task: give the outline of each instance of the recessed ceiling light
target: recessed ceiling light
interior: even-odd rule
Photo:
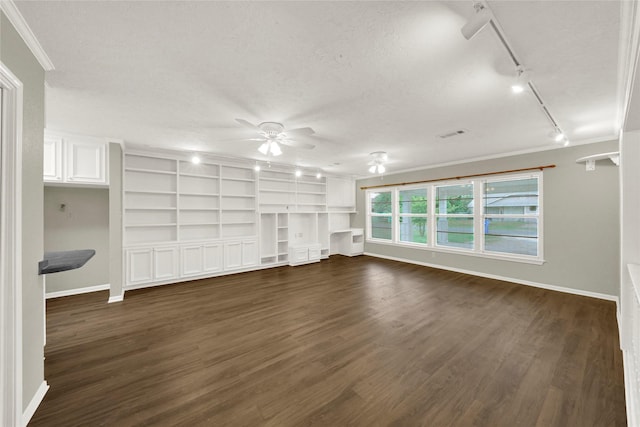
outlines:
[[[322,178],[322,174],[321,172],[317,172],[316,177],[318,179]]]
[[[302,171],[300,169],[296,169],[295,172],[295,176],[298,177],[302,176]]]
[[[199,164],[201,161],[200,157],[196,155],[194,155],[193,157],[192,155],[191,162],[194,164]]]
[[[261,169],[260,165],[256,163],[254,167],[254,171],[257,172],[259,172]]]

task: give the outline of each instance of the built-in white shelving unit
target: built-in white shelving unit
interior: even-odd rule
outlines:
[[[317,178],[313,175],[302,175],[298,177],[291,171],[279,171],[270,169],[260,172],[259,185],[259,194],[260,198],[259,207],[261,211],[272,212],[309,212],[326,211],[327,206],[326,183],[326,177]]]
[[[271,169],[256,172],[251,164],[206,160],[197,165],[179,156],[165,156],[142,152],[126,152],[124,163],[124,248],[126,267],[125,289],[129,289],[280,265],[297,265],[317,261],[331,254],[331,229],[340,217],[340,224],[348,224],[354,207],[346,206],[351,197],[335,196],[331,200],[340,200],[340,212],[328,211],[327,178],[304,174],[298,177],[291,171]]]

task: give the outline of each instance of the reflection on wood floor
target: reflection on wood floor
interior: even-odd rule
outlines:
[[[328,261],[299,267],[282,267],[198,281],[127,292],[123,303],[108,304],[105,291],[47,301],[48,333],[44,374],[51,387],[29,426],[169,426],[173,425],[246,426],[379,426],[621,426],[626,424],[621,351],[619,347],[614,303],[366,256],[351,258],[332,256]]]

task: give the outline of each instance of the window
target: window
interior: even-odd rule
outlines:
[[[437,251],[455,252],[487,257],[542,263],[542,171],[525,175],[499,175],[482,179],[407,186],[387,187],[383,191],[367,190],[367,239],[380,243],[417,247]]]
[[[484,197],[483,201],[484,215],[484,247],[485,251],[533,256],[537,256],[539,239],[538,232],[538,214],[539,210],[538,177],[496,181],[487,180],[484,185]]]
[[[428,209],[427,198],[427,188],[419,188],[415,189],[398,191],[398,220],[399,240],[403,242],[419,244],[426,244],[428,240],[428,230],[427,225],[428,221],[427,214]]]
[[[436,218],[437,246],[444,246],[473,249],[474,245],[474,218],[473,211],[474,189],[473,184],[440,186],[436,187]]]
[[[369,237],[373,239],[377,239],[392,240],[392,191],[385,191],[383,192],[369,192],[369,210]]]

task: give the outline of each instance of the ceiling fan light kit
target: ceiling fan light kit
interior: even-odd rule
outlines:
[[[259,152],[266,156],[278,156],[282,154],[282,150],[280,145],[289,146],[295,148],[312,149],[316,146],[313,144],[301,142],[291,138],[295,137],[307,137],[316,133],[312,128],[308,127],[285,130],[283,123],[268,121],[255,125],[246,120],[242,119],[236,118],[236,122],[258,133],[261,138],[254,138],[246,139],[246,141],[258,141],[262,142],[258,149]]]
[[[370,156],[374,158],[367,164],[371,166],[368,169],[370,173],[375,173],[382,174],[386,171],[386,167],[384,165],[388,160],[388,156],[386,152],[382,151],[370,152]]]

